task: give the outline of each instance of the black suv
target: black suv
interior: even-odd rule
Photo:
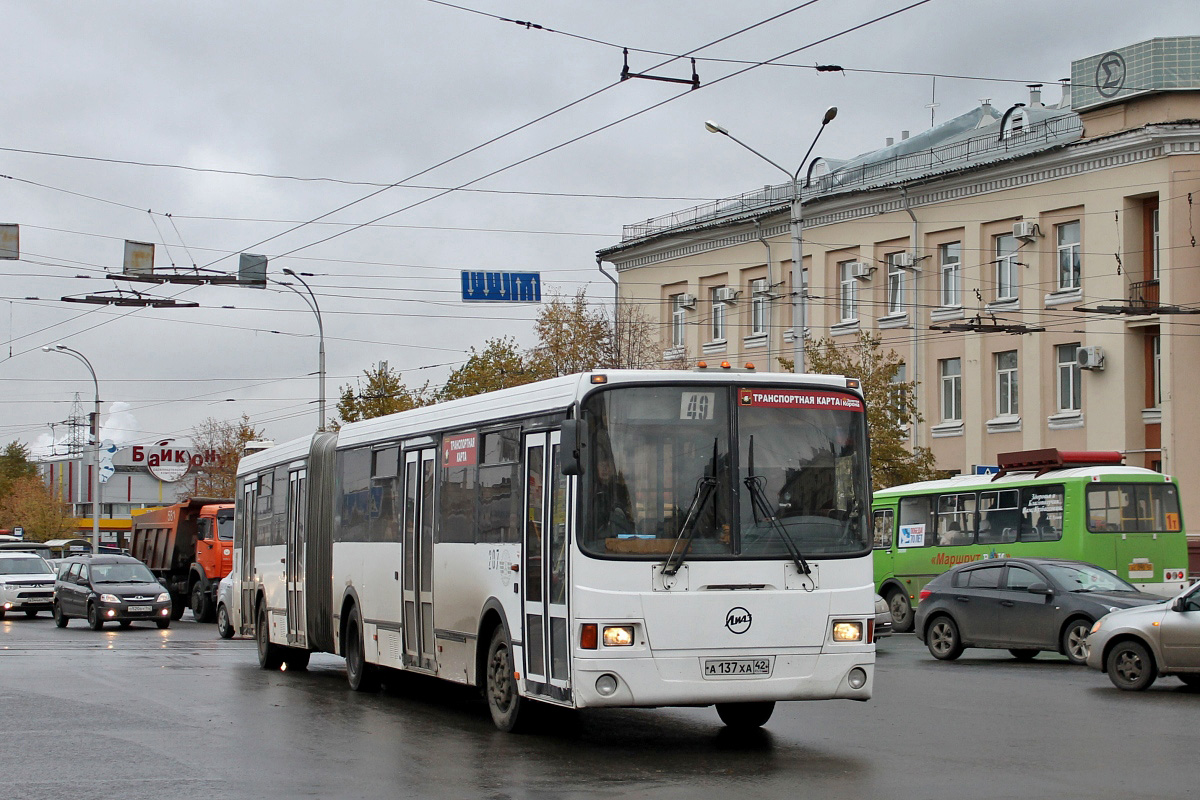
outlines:
[[[168,592],[141,561],[126,555],[86,554],[61,561],[55,586],[52,610],[56,625],[65,628],[72,617],[85,617],[93,630],[100,630],[106,621],[117,621],[123,629],[136,620],[153,620],[161,630],[169,627],[172,602]]]

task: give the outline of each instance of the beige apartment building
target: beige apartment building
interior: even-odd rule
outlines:
[[[903,380],[916,380],[923,421],[911,430],[913,444],[931,447],[941,468],[958,472],[996,463],[996,453],[1037,448],[1124,451],[1127,462],[1177,475],[1193,529],[1200,522],[1200,312],[1200,271],[1200,36],[1151,40],[1076,61],[1054,104],[1043,103],[1041,86],[1012,106],[984,103],[954,119],[851,160],[816,159],[801,172],[803,293],[794,290],[790,182],[627,226],[622,241],[598,255],[617,267],[620,302],[639,304],[662,323],[664,360],[753,362],[761,369],[779,369],[778,356],[793,357],[797,326],[810,338],[853,344],[862,332],[876,332],[904,361]],[[755,157],[728,141],[730,159]]]

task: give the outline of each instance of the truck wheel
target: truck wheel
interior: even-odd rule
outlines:
[[[171,594],[172,604],[170,620],[177,621],[182,618],[186,607],[186,599],[182,596]]]
[[[257,644],[258,658],[260,667],[265,670],[278,670],[283,660],[280,646],[270,643],[267,614],[265,604],[259,607],[255,632]]]
[[[213,616],[211,599],[208,592],[204,591],[200,583],[198,581],[193,587],[191,591],[191,601],[190,606],[196,622],[211,622]]]

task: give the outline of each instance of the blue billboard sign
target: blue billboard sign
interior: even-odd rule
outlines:
[[[507,272],[461,271],[462,301],[536,303],[541,301],[540,272]]]

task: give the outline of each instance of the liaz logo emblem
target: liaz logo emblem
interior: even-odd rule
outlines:
[[[734,607],[727,612],[725,620],[725,627],[735,634],[742,634],[750,629],[752,622],[752,615],[748,610],[742,607]]]

